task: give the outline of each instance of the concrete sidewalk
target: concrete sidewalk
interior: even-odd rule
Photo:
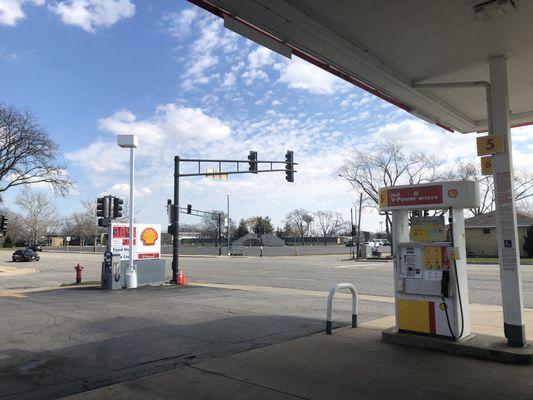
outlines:
[[[365,399],[433,399],[531,399],[533,395],[533,367],[508,365],[430,351],[381,343],[381,330],[369,325],[355,329],[343,328],[334,331],[333,335],[318,334],[295,340],[185,367],[71,396],[67,398],[71,400],[120,399],[165,399],[169,398],[190,399],[342,399],[350,398]]]

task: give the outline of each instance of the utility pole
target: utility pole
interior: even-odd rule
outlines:
[[[219,212],[218,217],[218,231],[217,240],[219,249],[218,250],[218,255],[221,256],[222,252],[222,239],[221,232],[222,226],[221,222],[222,216]]]
[[[358,217],[357,236],[357,245],[356,250],[357,252],[356,259],[359,259],[360,255],[360,243],[361,229],[360,231],[361,225],[361,220],[362,202],[363,194],[361,191],[360,195],[359,204]]]
[[[352,261],[355,257],[354,256],[354,239],[355,239],[352,234],[351,236],[350,243],[350,253]],[[353,210],[354,209],[350,208],[350,227],[351,231],[353,226],[354,226],[353,215]]]
[[[263,255],[263,236],[264,228],[262,223],[259,228],[260,230],[260,257],[264,256]]]

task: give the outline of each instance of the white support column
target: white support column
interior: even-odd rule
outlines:
[[[452,207],[453,229],[453,239],[454,247],[459,248],[460,255],[459,259],[455,261],[455,266],[457,274],[457,282],[454,277],[452,278],[456,285],[458,285],[458,290],[456,291],[460,296],[461,301],[454,302],[456,307],[454,310],[454,316],[458,330],[462,331],[461,339],[467,337],[471,332],[469,310],[469,296],[468,283],[467,264],[466,249],[465,232],[464,211],[462,208]],[[462,323],[461,321],[462,314]]]
[[[499,135],[503,136],[504,149],[503,153],[493,155],[492,163],[493,167],[494,191],[496,202],[496,214],[500,271],[502,292],[502,300],[504,323],[504,332],[510,346],[522,346],[526,344],[523,314],[523,307],[522,288],[520,272],[520,258],[515,205],[515,197],[513,181],[512,144],[509,117],[510,113],[508,93],[508,81],[505,57],[500,56],[489,60],[492,101],[492,117],[493,121],[491,135]]]
[[[410,241],[409,236],[409,214],[407,210],[395,210],[391,212],[392,214],[392,224],[391,228],[393,252],[394,256],[394,282],[395,304],[396,330],[399,330],[398,311],[398,275],[397,271],[399,263],[399,256],[398,245],[401,243],[407,243]]]

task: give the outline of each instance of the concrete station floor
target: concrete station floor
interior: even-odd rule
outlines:
[[[402,398],[406,392],[432,394],[433,398],[475,398],[471,390],[491,398],[525,398],[530,388],[520,380],[525,375],[533,378],[533,368],[502,364],[382,343],[379,331],[341,330],[326,338],[323,334],[327,291],[333,284],[344,281],[356,283],[360,296],[360,321],[381,329],[394,325],[391,263],[356,263],[332,256],[241,258],[183,258],[191,287],[170,287],[108,292],[89,287],[68,288],[48,287],[72,281],[73,267],[81,256],[77,254],[44,255],[40,263],[14,265],[5,261],[5,267],[17,268],[18,275],[0,277],[0,306],[3,322],[0,326],[0,400],[53,399],[77,393],[90,398],[195,398],[273,398],[290,395],[305,398],[383,398],[379,386],[392,387],[389,398]],[[500,336],[502,332],[501,309],[499,305],[499,272],[497,266],[473,266],[469,265],[470,307],[473,331]],[[526,328],[533,326],[533,270],[523,267]],[[334,327],[345,325],[350,321],[350,294],[340,292],[335,297]],[[89,276],[98,276],[99,256],[84,255],[83,263]],[[451,390],[435,382],[450,380]],[[116,390],[127,394],[109,394]],[[356,387],[361,396],[352,393]],[[345,380],[338,385],[338,376]],[[473,376],[471,382],[463,376]]]
[[[274,345],[200,363],[130,381],[67,397],[68,400],[125,399],[260,399],[424,399],[531,399],[533,395],[533,366],[518,366],[381,343],[381,320],[376,323],[370,322],[356,329],[345,328],[334,330],[333,335],[317,334]]]

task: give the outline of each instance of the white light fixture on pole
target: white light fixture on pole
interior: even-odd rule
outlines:
[[[135,267],[133,261],[134,228],[134,149],[138,147],[138,142],[135,135],[117,135],[117,143],[119,147],[130,149],[130,169],[129,202],[129,263],[124,275],[126,288],[137,288],[137,276]]]

